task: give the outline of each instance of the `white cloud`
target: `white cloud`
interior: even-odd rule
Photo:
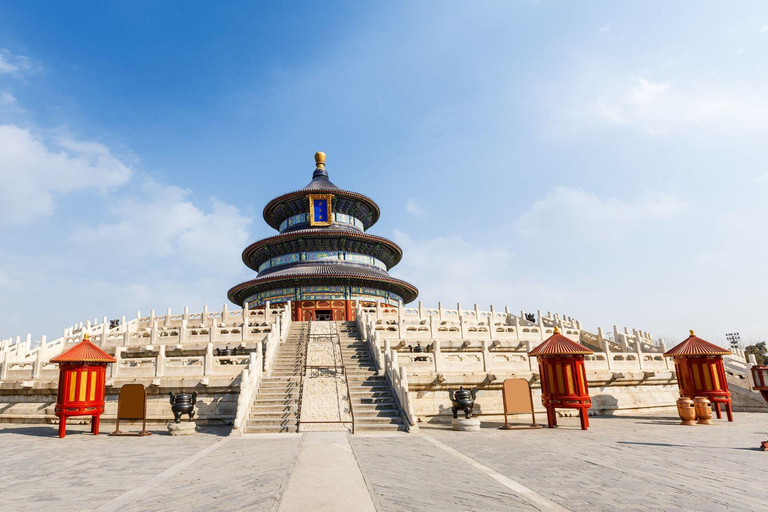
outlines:
[[[757,181],[761,182],[765,182],[768,181],[768,173],[766,173],[757,178]]]
[[[208,273],[232,272],[242,269],[242,263],[238,256],[249,240],[248,227],[252,222],[235,207],[213,198],[207,212],[194,204],[192,192],[172,185],[162,185],[149,178],[145,178],[137,193],[114,196],[108,216],[115,218],[113,222],[102,222],[95,226],[82,228],[72,234],[71,240],[88,251],[112,262],[131,265],[139,261],[143,263],[162,261],[158,268],[168,268],[171,274],[177,269],[206,268]]]
[[[414,198],[410,198],[407,202],[406,207],[406,211],[410,214],[415,215],[419,215],[423,213],[423,208]]]
[[[595,195],[579,189],[563,187],[557,187],[544,198],[536,202],[514,221],[514,227],[521,235],[533,237],[545,237],[556,236],[618,239],[629,229],[641,223],[656,222],[669,219],[684,210],[686,204],[671,195],[663,193],[648,194],[643,199],[632,201],[622,201],[615,198],[601,199]]]
[[[583,97],[572,102],[566,111],[570,112],[570,122],[577,124],[592,123],[640,129],[650,134],[667,136],[694,130],[707,130],[735,132],[739,133],[758,130],[762,132],[768,130],[768,96],[760,85],[745,83],[721,83],[711,77],[686,83],[667,80],[655,80],[642,76],[626,81],[616,81],[606,77],[589,84],[584,83]]]
[[[38,218],[51,215],[56,207],[56,196],[83,190],[97,190],[103,192],[127,182],[131,176],[131,169],[121,161],[106,147],[98,143],[78,140],[67,134],[60,134],[48,139],[33,134],[30,130],[13,125],[0,125],[0,225],[13,225],[26,224]]]
[[[21,78],[25,75],[33,73],[41,69],[27,57],[21,55],[17,55],[6,49],[0,49],[0,75],[5,74],[13,76],[15,78]]]
[[[740,48],[735,51],[735,55],[738,56],[742,55],[745,51],[745,48]]]
[[[15,97],[10,93],[6,91],[2,91],[4,92],[0,92],[0,108],[13,108],[17,106],[17,101]]]
[[[495,296],[497,300],[509,294],[505,276],[511,275],[510,266],[512,256],[507,250],[497,247],[482,247],[471,244],[458,234],[421,240],[414,239],[404,232],[395,231],[394,240],[404,249],[404,259],[391,273],[420,287],[422,300],[433,305],[440,300],[492,300]]]
[[[600,30],[601,33],[605,33],[611,30],[612,27],[614,23],[612,22],[610,22],[605,25],[601,26],[599,30]]]

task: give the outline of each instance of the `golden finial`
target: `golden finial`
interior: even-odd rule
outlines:
[[[694,336],[694,330],[690,329],[692,330],[689,330],[690,336]]]
[[[316,163],[316,168],[321,169],[325,169],[325,164],[326,154],[322,152],[317,152],[314,156]]]
[[[554,332],[555,334],[559,333],[559,327],[555,326],[554,328]]]
[[[83,336],[83,340],[89,340],[90,338],[88,334],[86,332]]]

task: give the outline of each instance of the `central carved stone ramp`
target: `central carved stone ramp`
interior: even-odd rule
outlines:
[[[266,433],[297,432],[297,417],[299,390],[304,353],[306,349],[306,344],[308,326],[307,322],[292,322],[286,341],[278,347],[274,365],[268,376],[263,377],[254,401],[250,416],[247,421],[245,433]]]
[[[341,349],[349,383],[351,404],[354,412],[355,426],[355,431],[406,431],[399,407],[393,396],[386,377],[377,375],[376,367],[368,346],[361,338],[355,322],[339,322],[338,329],[341,345]]]

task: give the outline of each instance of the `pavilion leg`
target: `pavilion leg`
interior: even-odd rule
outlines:
[[[720,403],[716,402],[712,405],[714,406],[717,419],[721,419],[722,417],[720,407]]]
[[[99,431],[99,426],[100,418],[97,414],[96,416],[92,416],[92,426],[91,431],[93,435],[98,435]]]
[[[587,430],[589,426],[589,423],[587,410],[582,408],[581,410],[580,408],[580,416],[581,426],[582,430]]]
[[[730,401],[725,404],[726,414],[729,422],[733,422],[733,418],[732,405]]]
[[[66,433],[66,416],[61,416],[60,419],[59,430],[58,434],[60,438],[64,438]]]
[[[557,421],[555,409],[553,407],[551,408],[547,408],[547,414],[548,424],[549,428],[552,428],[557,427]]]

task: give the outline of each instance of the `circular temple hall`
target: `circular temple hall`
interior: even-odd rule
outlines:
[[[411,284],[391,277],[387,272],[402,259],[402,249],[391,240],[366,233],[379,219],[380,209],[374,201],[361,194],[341,189],[332,183],[325,168],[325,153],[315,153],[316,168],[311,182],[302,189],[279,196],[265,206],[262,217],[280,234],[254,242],[243,251],[242,258],[245,265],[258,273],[256,278],[229,289],[228,298],[242,308],[258,308],[269,302],[273,304],[291,302],[292,318],[297,321],[324,320],[354,320],[355,301],[373,304],[378,302],[395,306],[414,301],[419,291]]]

